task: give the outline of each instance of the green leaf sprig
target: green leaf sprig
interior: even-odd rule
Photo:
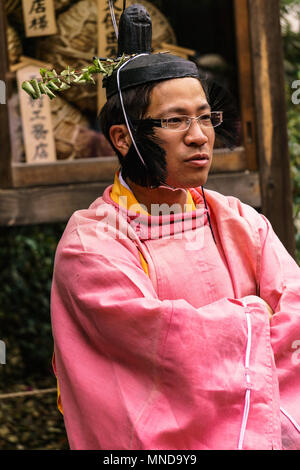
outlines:
[[[22,89],[30,95],[32,99],[37,99],[41,97],[41,95],[46,94],[51,99],[55,98],[56,96],[54,92],[60,92],[70,88],[73,84],[78,85],[90,83],[96,84],[93,75],[98,74],[102,74],[104,79],[108,77],[132,56],[130,56],[123,54],[122,57],[115,59],[106,59],[95,57],[93,59],[93,64],[88,66],[83,67],[80,71],[76,71],[68,66],[68,67],[59,74],[54,69],[50,71],[44,68],[40,69],[41,80],[33,79],[22,82]]]

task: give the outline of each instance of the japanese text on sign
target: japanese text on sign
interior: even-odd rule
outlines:
[[[38,77],[39,72],[39,68],[31,65],[25,67],[17,72],[18,81],[20,93],[20,104],[23,128],[26,159],[27,163],[42,163],[56,160],[56,156],[55,145],[52,127],[50,102],[48,97],[44,94],[40,99],[34,100],[21,89],[21,85],[23,81]]]
[[[25,25],[26,37],[51,35],[56,33],[56,26],[54,8],[54,4],[53,0],[22,0],[24,21]]]

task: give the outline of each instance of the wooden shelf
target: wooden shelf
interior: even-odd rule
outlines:
[[[117,157],[102,157],[97,158],[74,160],[63,160],[50,163],[38,164],[16,163],[12,164],[12,171],[13,187],[16,188],[51,185],[56,184],[85,183],[99,181],[111,181],[115,172],[119,165]]]
[[[87,208],[96,198],[101,196],[104,190],[112,181],[106,182],[102,181],[98,182],[56,185],[31,188],[24,188],[0,190],[0,225],[5,226],[24,225],[42,223],[47,223],[64,222],[77,210]],[[206,187],[210,189],[218,191],[223,194],[239,197],[242,201],[254,207],[260,207],[259,176],[257,172],[249,172],[247,171],[228,174],[211,174]]]
[[[214,174],[215,173],[223,173],[240,172],[248,169],[247,162],[247,155],[246,151],[244,147],[239,147],[232,151],[225,149],[216,149],[214,150],[212,166],[210,171]]]
[[[117,157],[105,157],[76,160],[66,160],[42,164],[12,163],[12,179],[14,188],[41,186],[56,184],[84,183],[100,181],[111,181],[119,165]],[[225,149],[218,149],[214,151],[214,156],[211,171],[213,173],[242,171],[247,169],[247,162],[245,149],[242,146],[232,151]]]

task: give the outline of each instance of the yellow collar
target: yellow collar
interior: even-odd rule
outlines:
[[[121,182],[119,176],[119,172],[115,173],[114,181],[110,195],[111,199],[116,203],[122,207],[127,209],[133,206],[138,209],[135,212],[146,215],[149,215],[138,202],[135,197],[132,191],[124,186]],[[196,209],[192,196],[189,190],[187,190],[187,195],[186,208],[187,212],[191,211]]]

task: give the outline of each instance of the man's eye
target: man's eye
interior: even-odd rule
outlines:
[[[203,115],[199,118],[202,120],[211,120],[211,116],[212,118],[211,114],[207,114]]]
[[[180,123],[184,121],[184,118],[182,117],[171,117],[173,118],[168,118],[168,122],[171,124],[173,124]]]

